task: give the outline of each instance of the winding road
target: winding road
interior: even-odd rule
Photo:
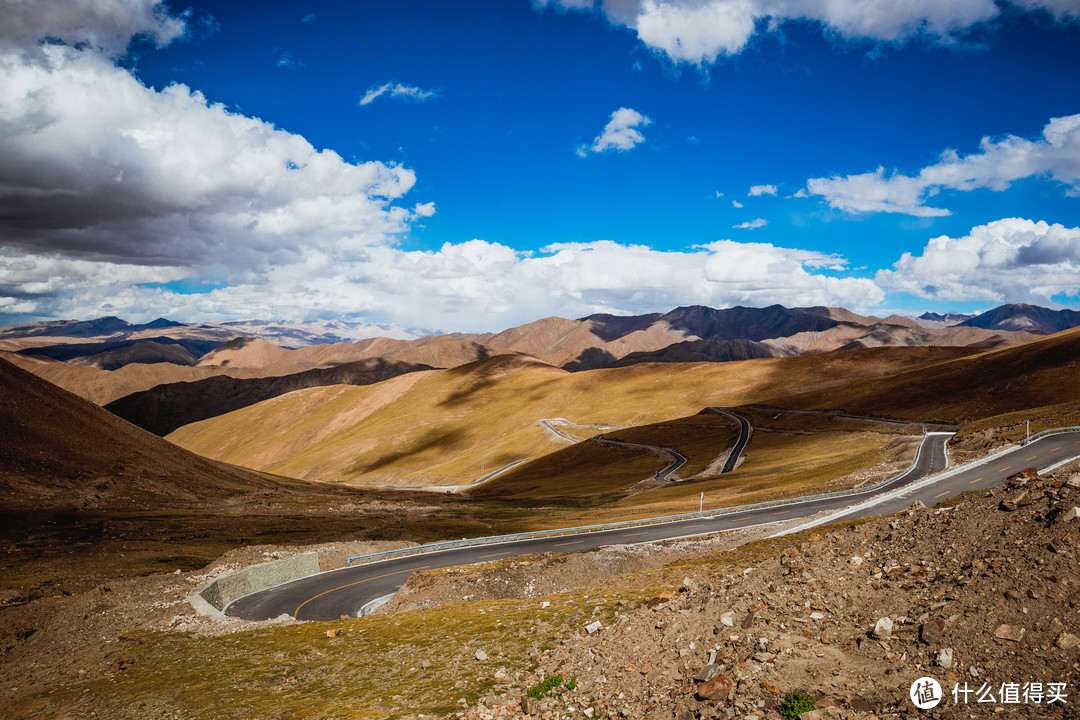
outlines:
[[[943,471],[947,464],[945,444],[951,433],[931,433],[924,436],[913,466],[881,487],[840,497],[811,499],[782,506],[748,510],[648,526],[509,542],[501,544],[460,548],[398,558],[321,573],[240,598],[226,608],[226,614],[247,619],[265,619],[287,614],[303,620],[332,620],[344,615],[355,616],[366,603],[393,593],[417,570],[491,561],[534,552],[569,552],[616,544],[636,544],[701,535],[800,518],[853,507],[846,517],[866,517],[897,512],[919,499],[929,506],[971,489],[983,489],[1001,484],[1009,475],[1030,466],[1042,470],[1080,456],[1080,440],[1074,435],[1050,436],[941,475],[940,480],[918,484],[908,492],[902,489],[931,474]],[[873,498],[885,498],[880,503],[868,505]]]
[[[740,430],[740,434],[723,467],[721,473],[731,472],[736,467],[737,463],[751,436],[752,432],[751,424],[747,419],[724,408],[715,406],[707,407],[706,411],[712,412],[726,416],[736,420],[739,424]]]

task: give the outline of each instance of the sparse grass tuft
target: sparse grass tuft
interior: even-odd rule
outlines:
[[[815,702],[812,696],[807,692],[799,690],[786,693],[783,703],[777,708],[780,715],[788,720],[796,720],[801,713],[815,709]]]

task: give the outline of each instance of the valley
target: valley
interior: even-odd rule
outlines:
[[[568,661],[582,616],[612,626],[652,609],[652,596],[695,597],[701,584],[746,583],[732,559],[757,554],[766,565],[812,537],[848,532],[877,514],[904,511],[912,502],[978,504],[1025,464],[1055,468],[1038,480],[1064,502],[1078,464],[1052,462],[1066,445],[1053,439],[995,458],[1030,432],[1080,423],[1080,398],[1073,382],[1080,357],[1080,330],[972,328],[997,337],[953,333],[968,344],[923,342],[942,327],[890,334],[888,343],[808,351],[738,360],[681,362],[681,343],[764,342],[749,337],[724,339],[723,315],[689,313],[679,321],[704,333],[701,317],[713,318],[712,339],[677,340],[674,320],[601,318],[545,324],[545,332],[318,343],[291,349],[261,339],[229,338],[189,365],[106,350],[121,366],[108,370],[101,352],[56,360],[87,340],[57,342],[51,357],[26,351],[34,336],[0,338],[3,422],[14,439],[0,450],[3,595],[0,616],[5,668],[35,666],[32,687],[13,677],[0,684],[0,708],[16,717],[36,717],[34,708],[84,708],[81,691],[96,699],[104,717],[124,717],[121,707],[142,707],[150,714],[202,712],[224,677],[195,679],[185,655],[197,649],[228,665],[270,652],[264,672],[292,655],[295,641],[325,654],[306,657],[314,672],[342,672],[362,680],[365,718],[448,714],[459,690],[474,717],[514,716],[532,674]],[[409,674],[404,647],[426,647],[419,636],[403,636],[395,614],[333,620],[356,609],[352,596],[318,623],[199,616],[185,594],[247,566],[316,550],[320,570],[341,568],[349,557],[439,541],[644,519],[879,486],[919,460],[930,473],[944,467],[946,439],[950,465],[989,458],[971,471],[834,519],[829,514],[863,495],[681,521],[667,535],[703,537],[663,542],[661,528],[627,526],[615,536],[556,536],[542,546],[485,547],[433,564],[420,555],[379,567],[363,601],[404,587],[387,607],[417,626],[468,634],[462,659],[431,664],[423,693],[398,690],[339,654],[338,633],[363,645],[365,653]],[[826,326],[781,337],[836,335],[852,318],[834,311],[793,313],[766,334],[791,331],[791,318]],[[237,667],[243,704],[223,706],[222,717],[243,717],[267,682]],[[104,641],[77,642],[63,635],[75,612],[103,630]],[[481,588],[505,571],[517,578],[501,593],[459,591],[462,572]],[[896,699],[873,691],[853,675],[850,681],[871,707],[886,708]],[[749,442],[729,464],[741,423],[711,409],[720,406],[750,424]],[[283,667],[285,702],[292,676],[310,698],[315,677]],[[634,332],[669,343],[656,351],[629,350]],[[779,699],[741,685],[731,703]],[[659,447],[687,460],[667,480],[654,477],[672,458]],[[609,366],[581,367],[599,349],[619,358]],[[497,661],[474,678],[480,644]],[[346,698],[328,690],[318,713],[331,712]],[[582,669],[591,696],[606,697],[598,677]],[[742,660],[725,670],[740,678],[755,667]],[[675,682],[670,702],[685,705],[686,692]],[[160,678],[162,673],[183,677],[191,692]],[[694,700],[695,714],[726,706]],[[712,578],[681,582],[692,567]],[[615,551],[608,542],[654,543]],[[798,532],[790,538],[767,538],[784,527]],[[333,585],[367,585],[360,575]],[[799,529],[806,519],[825,524],[814,530]],[[101,619],[89,620],[90,607],[104,607]],[[696,649],[678,658],[701,664]]]

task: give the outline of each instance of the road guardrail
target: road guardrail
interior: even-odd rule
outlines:
[[[1070,427],[1062,427],[1049,429],[1041,431],[1029,437],[1020,444],[1025,445],[1036,440],[1046,436],[1076,432],[1080,432],[1080,427],[1072,426]]]
[[[440,542],[347,558],[347,564],[351,566],[355,562],[371,563],[394,558],[431,553],[478,545],[494,545],[526,540],[584,534],[667,523],[700,518],[708,518],[759,509],[782,506],[872,492],[886,486],[911,472],[917,465],[922,453],[921,443],[915,459],[908,469],[877,484],[865,487],[820,494],[717,509],[610,523],[554,529]]]

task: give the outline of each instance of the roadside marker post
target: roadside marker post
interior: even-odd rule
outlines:
[[[703,490],[700,495],[699,506],[699,513],[703,511],[703,501],[704,495]]]

